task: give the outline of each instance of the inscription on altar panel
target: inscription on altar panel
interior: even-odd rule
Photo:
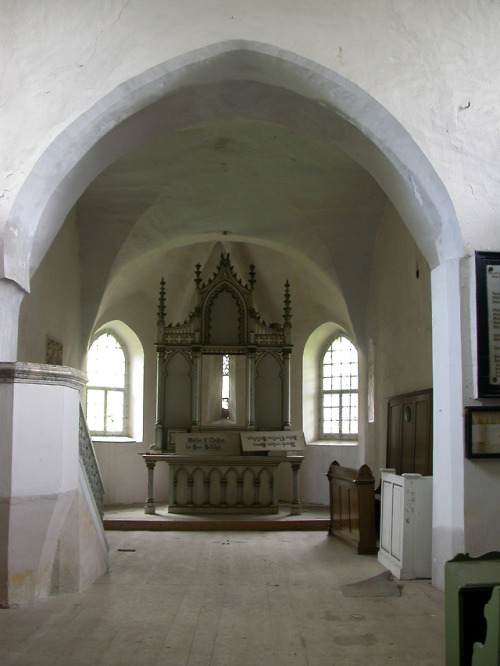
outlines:
[[[242,447],[244,451],[299,451],[305,449],[305,438],[302,431],[257,431],[255,432],[242,432],[241,437]]]
[[[240,436],[239,432],[205,432],[185,433],[177,432],[170,435],[175,444],[175,450],[176,454],[185,455],[240,455]]]

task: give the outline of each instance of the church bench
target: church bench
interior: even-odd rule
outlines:
[[[369,467],[364,464],[358,469],[343,467],[335,460],[330,466],[326,475],[329,482],[330,510],[330,519],[328,533],[357,548],[357,554],[376,554],[378,549],[376,544],[374,478]]]

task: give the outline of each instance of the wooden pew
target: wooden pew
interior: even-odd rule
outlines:
[[[343,467],[335,460],[330,466],[326,475],[329,481],[330,499],[330,520],[328,534],[335,536],[347,543],[355,546],[358,554],[376,554],[378,550],[376,542],[375,515],[374,478],[369,467],[365,464],[361,466],[359,470]]]

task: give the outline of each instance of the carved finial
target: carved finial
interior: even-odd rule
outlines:
[[[195,269],[195,282],[196,286],[199,290],[200,287],[201,281],[201,267],[200,263],[197,263]]]
[[[285,284],[284,307],[284,324],[290,326],[291,324],[291,306],[290,289],[290,285],[287,279]]]
[[[249,280],[250,290],[253,290],[256,281],[255,276],[255,267],[252,263],[249,268]]]
[[[166,309],[165,308],[165,281],[163,276],[160,283],[159,301],[158,306],[158,324],[164,324],[165,322]]]

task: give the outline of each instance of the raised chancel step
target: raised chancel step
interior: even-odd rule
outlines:
[[[268,515],[251,514],[239,515],[231,515],[207,514],[195,516],[189,515],[168,514],[168,505],[157,505],[155,514],[151,515],[145,514],[143,505],[111,507],[105,509],[103,522],[105,530],[194,531],[224,531],[294,531],[328,530],[329,518],[329,512],[328,507],[320,506],[303,506],[301,515],[291,515],[291,505],[280,505],[279,513]]]

